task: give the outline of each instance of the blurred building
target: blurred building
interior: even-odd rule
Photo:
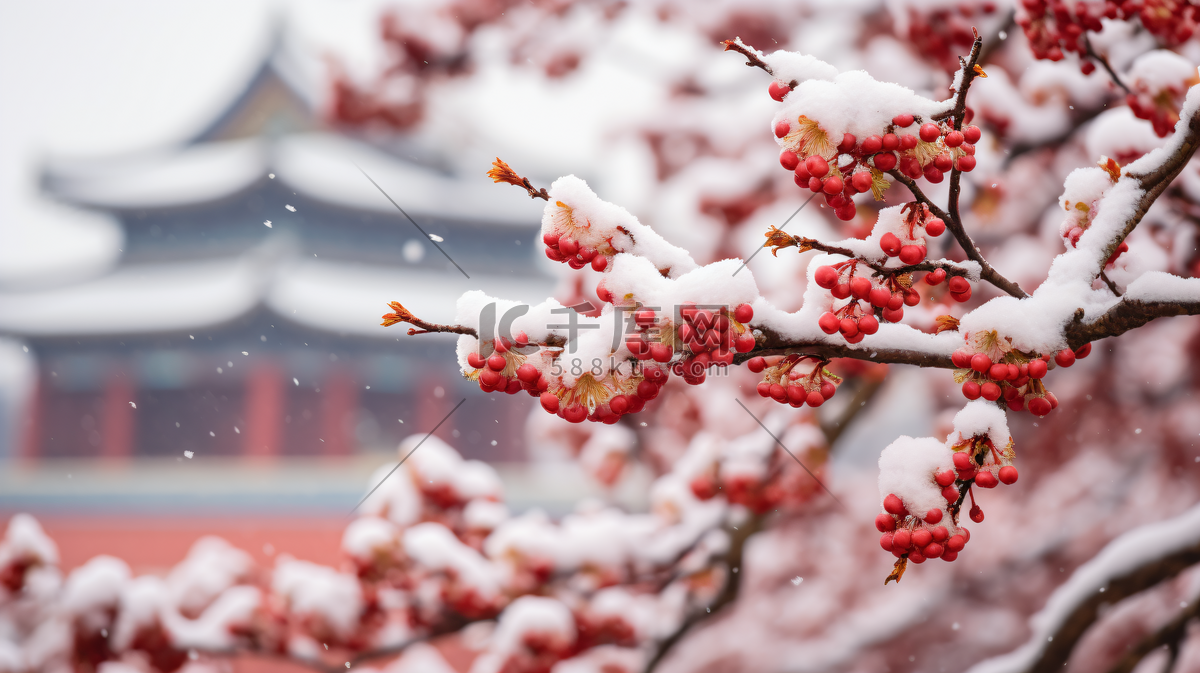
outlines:
[[[107,274],[74,285],[0,291],[0,333],[19,339],[37,358],[36,386],[22,415],[17,454],[27,459],[80,457],[209,456],[347,455],[366,449],[391,448],[404,435],[430,430],[464,397],[467,401],[438,432],[470,458],[517,460],[529,397],[484,395],[461,378],[453,358],[453,339],[438,335],[409,339],[402,325],[385,329],[378,324],[389,300],[400,301],[424,319],[452,321],[455,301],[464,290],[479,289],[507,298],[533,300],[548,296],[554,283],[534,262],[540,209],[518,190],[491,184],[484,165],[467,177],[437,169],[435,156],[410,157],[402,141],[386,149],[359,135],[328,127],[290,71],[284,50],[275,49],[222,114],[189,142],[154,152],[104,159],[50,161],[41,176],[46,195],[70,205],[112,213],[126,230],[120,263]],[[439,242],[453,264],[366,179],[360,166]]]

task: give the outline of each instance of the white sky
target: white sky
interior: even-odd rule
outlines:
[[[46,156],[73,157],[117,154],[160,147],[186,140],[220,113],[260,63],[274,24],[285,15],[304,40],[339,44],[338,52],[356,61],[370,60],[378,43],[375,19],[379,2],[332,0],[291,3],[269,0],[213,0],[163,3],[146,0],[114,0],[98,3],[81,0],[46,0],[37,2],[0,3],[0,195],[0,285],[71,281],[101,272],[114,262],[120,243],[120,229],[105,217],[56,206],[39,196],[38,166]]]

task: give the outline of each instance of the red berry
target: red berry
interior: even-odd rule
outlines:
[[[479,376],[479,381],[482,385],[493,389],[500,385],[503,379],[498,371],[497,371],[490,368],[482,370]]]
[[[782,384],[772,384],[770,390],[770,396],[777,401],[784,402],[788,397],[787,389]]]
[[[859,330],[856,321],[850,318],[843,318],[839,323],[839,330],[845,338],[852,338],[858,334]]]
[[[968,143],[977,144],[981,136],[981,130],[976,126],[968,126],[963,129],[964,140]]]
[[[733,344],[735,350],[739,353],[747,353],[753,350],[756,345],[756,341],[753,335],[748,332],[746,332],[736,338]]]
[[[489,368],[498,372],[503,370],[506,366],[507,362],[503,355],[494,353],[487,360],[487,364]]]
[[[902,308],[893,309],[887,308],[881,312],[883,319],[892,323],[899,323],[903,318],[904,312]]]
[[[893,538],[893,548],[902,550],[906,549],[912,544],[912,533],[906,529],[900,529],[895,532]]]
[[[919,132],[920,139],[925,142],[934,142],[941,134],[940,130],[937,124],[928,122],[921,125]]]
[[[860,147],[861,152],[865,155],[869,155],[879,152],[883,147],[883,139],[878,135],[871,135],[864,139]]]
[[[908,512],[900,498],[894,494],[888,494],[885,498],[883,504],[885,511],[898,516],[904,516],[908,514]]]
[[[970,289],[970,285],[968,281],[961,276],[951,276],[948,282],[948,288],[951,293],[967,293]]]
[[[776,80],[769,85],[769,95],[776,101],[782,102],[787,94],[790,93],[791,89],[786,83]]]
[[[963,535],[955,535],[948,538],[945,546],[952,552],[957,552],[962,550],[965,545],[966,541]]]
[[[819,388],[820,393],[824,399],[828,400],[836,394],[836,386],[828,381],[824,381]]]
[[[546,246],[550,248],[556,248],[559,240],[559,234],[551,233],[547,233],[543,235],[543,241]]]
[[[1030,412],[1035,416],[1042,417],[1048,414],[1052,409],[1050,402],[1043,397],[1034,397],[1028,401],[1028,407]]]
[[[574,423],[582,423],[588,416],[587,408],[577,403],[563,409],[563,418],[569,422]]]
[[[819,318],[818,323],[819,327],[827,334],[834,334],[840,329],[840,322],[836,316],[831,312],[826,312]]]
[[[910,265],[919,263],[924,259],[926,251],[923,246],[915,245],[903,245],[900,250],[898,257],[902,263]]]
[[[964,303],[970,300],[972,293],[969,287],[965,292],[961,293],[949,292],[951,298],[960,303]]]
[[[973,505],[969,512],[969,518],[976,523],[981,523],[984,519],[984,513],[978,505]]]
[[[844,187],[843,180],[835,175],[826,179],[823,184],[823,191],[827,194],[837,194],[843,191]]]
[[[823,181],[819,178],[815,176],[809,177],[808,186],[809,190],[815,193],[821,193],[823,188]]]
[[[1052,409],[1057,408],[1058,404],[1059,404],[1057,399],[1055,395],[1047,390],[1045,397],[1050,403]]]
[[[752,306],[744,303],[739,305],[734,311],[734,319],[743,324],[753,319],[754,313]]]
[[[942,517],[943,517],[942,510],[938,508],[931,508],[927,513],[924,519],[925,522],[931,524],[936,524],[941,521]]]
[[[889,171],[895,168],[898,161],[897,156],[889,151],[875,155],[872,160],[876,168],[881,171]]]
[[[900,150],[905,151],[915,148],[918,142],[917,137],[911,134],[904,134],[900,136],[899,145]]]
[[[971,363],[972,355],[963,349],[960,349],[953,352],[951,358],[953,364],[958,368],[962,369],[971,367]]]
[[[656,342],[650,344],[649,351],[652,359],[657,362],[664,363],[670,361],[673,355],[673,350],[671,344]]]
[[[960,157],[955,161],[955,165],[961,172],[970,172],[977,166],[977,161],[975,157],[970,155],[965,155]]]
[[[958,552],[945,551],[942,555],[941,559],[947,562],[952,562],[958,558]]]
[[[917,529],[912,534],[912,544],[919,549],[923,548],[932,542],[932,533],[925,529]]]
[[[872,315],[865,315],[859,319],[858,324],[859,331],[863,334],[869,335],[874,334],[878,331],[879,323],[877,319]]]
[[[800,163],[799,157],[793,152],[789,150],[783,150],[779,156],[780,163],[783,168],[790,171],[795,171]]]
[[[810,391],[806,398],[808,405],[815,408],[820,406],[824,403],[825,399],[819,391]]]
[[[1018,470],[1013,466],[1012,465],[1001,467],[998,473],[998,477],[999,481],[1007,485],[1010,485],[1016,482],[1018,478]]]
[[[945,145],[952,148],[960,146],[965,140],[963,133],[956,130],[952,130],[945,135]]]
[[[889,532],[881,533],[880,544],[884,551],[893,552],[894,545],[893,538],[893,534]],[[886,516],[885,514],[880,516]]]
[[[986,355],[982,353],[976,353],[971,358],[971,368],[977,372],[982,373],[988,372],[992,364],[990,358]]]
[[[994,401],[1000,398],[1001,394],[1001,388],[996,384],[990,381],[980,385],[981,396],[988,401]]]
[[[775,136],[779,138],[785,137],[791,131],[790,123],[786,120],[781,120],[775,124],[774,129]]]
[[[1074,354],[1077,359],[1085,358],[1090,354],[1091,350],[1091,343],[1087,343],[1082,346],[1074,351]]]
[[[486,366],[486,360],[474,352],[470,352],[467,357],[468,365],[476,369],[480,369]]]
[[[954,485],[950,485],[943,488],[941,492],[943,497],[947,502],[952,503],[957,502],[960,495],[958,490]]]
[[[840,283],[830,290],[832,296],[837,299],[845,299],[849,297],[851,293],[850,288],[848,283]]]
[[[831,289],[838,284],[839,277],[838,272],[830,266],[822,266],[817,268],[814,274],[814,280],[818,286],[827,289]]]
[[[847,154],[851,152],[857,143],[857,138],[852,134],[846,132],[843,136],[842,140],[837,149],[840,154]]]
[[[645,400],[654,399],[657,395],[659,391],[658,386],[649,381],[643,380],[638,385],[636,392],[639,397]]]
[[[598,255],[591,260],[592,269],[598,272],[603,272],[606,268],[608,264],[608,258],[602,255]],[[611,302],[611,293],[608,300],[601,298],[602,301]]]
[[[935,475],[935,482],[940,486],[944,487],[949,486],[955,482],[956,478],[955,471],[948,469]]]
[[[991,365],[987,373],[990,379],[998,381],[1007,380],[1009,371],[1006,364],[999,363]]]
[[[626,339],[626,346],[633,355],[637,356],[648,352],[648,343],[640,336],[635,334],[633,335],[629,335]]]
[[[1073,365],[1075,361],[1075,353],[1068,349],[1063,349],[1056,354],[1054,359],[1057,364],[1062,367],[1069,367]]]
[[[905,128],[911,125],[914,121],[914,116],[910,114],[900,114],[893,117],[892,122],[896,127]]]
[[[904,305],[911,307],[918,305],[921,300],[921,294],[915,290],[909,289],[904,291],[903,300]]]
[[[559,398],[554,394],[549,392],[545,392],[540,395],[540,402],[543,409],[552,414],[557,412],[559,408]]]
[[[611,399],[609,403],[610,410],[613,414],[620,415],[624,414],[629,408],[630,404],[628,398],[623,395],[618,395]]]
[[[953,166],[953,161],[948,153],[940,153],[934,160],[934,164],[939,171],[946,172],[950,171]]]
[[[754,357],[747,361],[747,368],[754,373],[761,373],[766,367],[766,363],[765,358],[761,357]]]
[[[824,178],[829,172],[829,166],[827,161],[823,157],[816,155],[808,157],[805,161],[805,166],[812,177],[819,178]]]
[[[887,133],[882,138],[882,148],[886,151],[891,151],[896,149],[899,145],[899,137],[893,133]]]
[[[561,254],[560,251],[554,248],[547,247],[545,251],[546,256],[553,261],[557,262],[561,262],[565,261],[566,257]]]
[[[934,237],[940,236],[945,230],[945,224],[943,220],[935,217],[925,223],[925,230],[928,235]],[[943,268],[936,271],[941,271],[944,277],[945,273]]]
[[[912,563],[916,564],[920,564],[926,562],[926,558],[923,554],[915,550],[909,553],[908,558]]]
[[[872,305],[881,308],[886,307],[891,297],[890,291],[883,287],[876,287],[870,290],[867,299]]]
[[[943,543],[949,538],[949,532],[945,526],[937,526],[932,529],[932,535],[934,542]]]
[[[791,385],[786,388],[787,396],[788,401],[794,406],[802,406],[808,398],[807,392],[801,385]]]
[[[924,168],[923,174],[927,181],[934,184],[940,183],[943,179],[943,172],[936,167],[933,163]]]
[[[970,455],[964,451],[960,451],[953,454],[952,460],[954,465],[957,470],[969,470],[975,468]]]
[[[535,383],[538,379],[541,373],[532,364],[526,363],[517,368],[516,375],[519,380],[526,383]]]
[[[856,276],[850,280],[850,287],[852,295],[858,299],[866,299],[869,295],[872,289],[872,285],[870,280],[862,276]]]
[[[603,282],[597,284],[596,291],[597,297],[603,302],[608,303],[612,303],[613,299],[611,292],[606,288]],[[598,257],[597,260],[594,260],[592,265],[595,269],[598,260],[603,260],[606,267],[608,258]],[[602,272],[603,268],[597,270]]]
[[[979,471],[975,478],[975,484],[982,488],[990,489],[995,487],[999,484],[997,477],[989,471]]]
[[[923,547],[923,553],[926,558],[938,558],[943,555],[944,549],[942,545],[935,542],[933,542]]]
[[[757,386],[756,390],[761,397],[767,398],[771,397],[771,384],[767,382],[760,382]]]
[[[854,174],[851,179],[851,184],[857,192],[864,193],[871,189],[872,183],[872,179],[870,173],[867,171],[861,171]]]
[[[891,232],[887,232],[882,235],[880,239],[880,247],[884,253],[891,257],[898,256],[902,248],[899,238]]]

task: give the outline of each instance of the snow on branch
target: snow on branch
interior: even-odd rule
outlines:
[[[1178,517],[1132,530],[1109,543],[1097,556],[1077,569],[1072,576],[1049,597],[1044,608],[1031,619],[1032,636],[1024,646],[1008,654],[984,661],[970,669],[968,673],[1045,673],[1062,670],[1068,661],[1074,646],[1099,616],[1102,606],[1115,603],[1174,577],[1186,569],[1200,562],[1200,507],[1194,507]]]

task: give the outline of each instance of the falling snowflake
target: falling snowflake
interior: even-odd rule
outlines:
[[[194,455],[195,454],[191,451],[184,451],[183,454],[185,458],[191,459]]]
[[[131,407],[135,409],[137,408],[135,402],[131,401],[130,402]]]
[[[432,241],[439,242],[444,242],[443,238],[439,236],[434,234],[430,234],[429,237]]]
[[[264,223],[265,226],[269,228],[272,228],[272,222],[269,220],[265,220]]]
[[[791,582],[794,586],[798,586],[803,582],[803,578],[799,576],[797,576],[791,580]]]
[[[285,204],[285,208],[292,212],[296,212],[296,208],[293,206],[289,204]]]

